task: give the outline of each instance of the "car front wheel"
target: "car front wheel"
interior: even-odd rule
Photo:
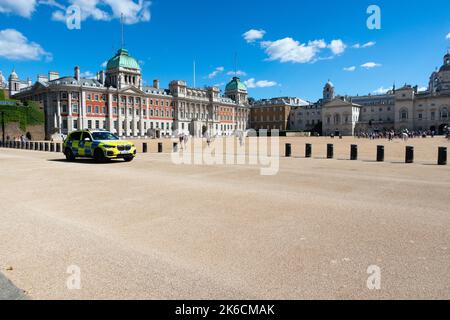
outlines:
[[[124,157],[125,162],[129,162],[133,161],[134,157],[132,156],[127,156],[129,157]]]
[[[102,150],[100,149],[96,149],[94,153],[94,160],[98,163],[106,162],[105,161],[105,156]]]

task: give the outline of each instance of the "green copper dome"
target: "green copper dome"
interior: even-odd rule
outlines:
[[[242,82],[241,82],[240,78],[236,77],[232,77],[234,78],[226,85],[226,91],[234,91],[238,90],[247,91],[247,86]]]
[[[116,69],[121,67],[123,68],[136,69],[140,70],[140,67],[138,63],[134,58],[130,56],[127,50],[122,48],[123,49],[118,50],[117,54],[107,62],[107,70]]]

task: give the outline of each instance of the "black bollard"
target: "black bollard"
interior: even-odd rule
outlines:
[[[49,143],[45,142],[44,144],[44,148],[45,152],[48,152],[49,150]]]
[[[438,156],[438,165],[442,166],[447,165],[447,148],[445,147],[439,147]]]
[[[158,143],[158,153],[162,153],[163,151],[163,143],[159,142],[161,143]]]
[[[327,159],[333,159],[334,155],[334,145],[332,144],[327,144]]]
[[[53,152],[55,151],[55,144],[54,143],[50,143],[50,150],[48,151]]]
[[[25,145],[25,149],[28,150],[29,150],[30,146],[30,142],[26,142]]]
[[[312,145],[310,144],[306,144],[305,153],[305,157],[307,158],[311,158],[312,156]]]
[[[20,147],[21,149],[25,149],[25,142],[21,142]]]
[[[385,154],[384,146],[379,145],[378,147],[377,145],[377,162],[384,162]]]
[[[39,150],[39,143],[38,142],[34,142],[34,150],[37,151]]]
[[[285,147],[285,157],[291,157],[292,155],[292,148],[291,144],[286,144]]]
[[[148,147],[147,143],[143,143],[143,153],[147,153],[148,151]]]
[[[39,144],[39,151],[43,151],[44,149],[44,145],[41,141]]]
[[[350,160],[354,161],[358,159],[358,146],[356,145],[351,145],[351,149]]]
[[[61,143],[56,143],[56,145],[55,152],[60,153],[61,151]]]
[[[178,143],[174,142],[173,145],[173,151],[174,153],[178,152]]]
[[[410,164],[412,164],[414,161],[414,147],[410,146],[407,146],[406,149],[405,159],[405,163]]]

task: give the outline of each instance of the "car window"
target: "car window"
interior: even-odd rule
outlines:
[[[75,141],[80,141],[81,139],[81,132],[75,132],[70,135],[70,140]]]
[[[92,141],[92,139],[89,133],[85,132],[83,134],[82,140],[85,141],[86,139],[87,138],[89,139],[86,141]]]
[[[119,137],[109,132],[94,132],[93,134],[92,132],[93,139],[96,141],[115,140],[119,140]]]

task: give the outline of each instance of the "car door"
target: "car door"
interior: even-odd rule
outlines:
[[[92,156],[92,141],[93,143],[92,137],[89,132],[83,132],[79,147],[79,155],[88,157]]]
[[[70,135],[70,137],[69,144],[72,151],[75,156],[79,155],[79,145],[81,138],[81,132],[75,132]]]

